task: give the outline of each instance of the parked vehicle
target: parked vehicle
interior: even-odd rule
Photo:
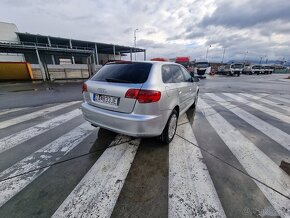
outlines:
[[[234,76],[232,75],[240,76],[241,72],[242,73],[244,66],[243,64],[226,64],[228,65],[223,65],[218,67],[218,74],[223,75]]]
[[[83,97],[84,101],[81,106],[84,118],[94,126],[98,126],[115,132],[135,137],[145,137],[160,136],[163,143],[169,143],[173,139],[177,127],[178,117],[187,111],[192,105],[194,108],[197,102],[199,89],[196,83],[199,79],[196,77],[192,77],[184,67],[178,64],[169,62],[154,62],[139,62],[109,63],[102,68],[90,79],[83,84]]]
[[[190,57],[176,57],[175,62],[176,63],[180,64],[186,68],[190,73],[193,77],[194,75],[194,71],[193,66],[190,60]]]
[[[264,65],[263,68],[264,74],[272,74],[274,70],[274,67],[273,67],[269,65]]]
[[[244,68],[244,64],[241,64],[237,63],[235,64],[231,64],[228,71],[228,75],[233,76],[233,75],[240,76],[240,75],[242,72]]]
[[[165,58],[152,58],[151,61],[162,61],[167,62],[169,60]]]
[[[211,68],[210,63],[206,60],[199,60],[201,61],[196,61],[194,68],[194,72],[198,77],[202,78],[206,78],[206,74],[209,74],[211,72]]]
[[[226,75],[225,66],[226,65],[220,65],[222,66],[218,66],[217,70],[217,74],[222,75]]]
[[[244,72],[245,74],[249,74],[250,75],[255,74],[259,75],[259,74],[263,73],[263,70],[261,65],[249,65],[244,67]]]

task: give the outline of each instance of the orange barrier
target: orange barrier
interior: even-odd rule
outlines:
[[[33,80],[33,76],[31,68],[29,63],[25,62],[0,62],[0,80]]]

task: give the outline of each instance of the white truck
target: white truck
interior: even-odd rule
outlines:
[[[224,66],[224,74],[230,76],[240,76],[240,75],[242,72],[244,68],[244,65],[243,64],[235,63],[233,64],[229,64]]]
[[[274,70],[274,67],[273,67],[269,65],[264,65],[263,68],[264,74],[272,74]]]
[[[255,74],[260,75],[258,74],[264,73],[263,67],[260,65],[248,65],[246,66],[245,66],[243,71],[244,71],[245,74],[249,74],[250,75]]]
[[[195,62],[194,69],[194,74],[201,78],[206,78],[206,74],[209,74],[211,72],[211,68],[210,64],[208,60],[199,60]]]

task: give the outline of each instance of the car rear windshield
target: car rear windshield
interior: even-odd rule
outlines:
[[[152,65],[151,63],[117,63],[115,64],[109,64],[104,66],[93,76],[91,80],[96,81],[112,82],[119,83],[132,83],[136,84],[141,83],[145,83],[148,78]]]

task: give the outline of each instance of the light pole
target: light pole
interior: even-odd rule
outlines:
[[[206,56],[206,60],[208,57],[209,48],[212,46],[210,44],[208,48],[207,47]]]
[[[264,57],[265,57],[266,60],[267,55],[265,55],[263,56],[261,56],[260,59],[260,64],[262,64],[262,61]]]
[[[134,45],[135,49],[137,45],[137,38],[136,33],[138,30],[139,29],[135,29],[134,32]],[[135,54],[135,62],[136,60],[136,51],[134,52]]]
[[[222,59],[221,63],[223,64],[225,52],[226,50],[226,48],[224,46],[223,52]]]
[[[245,64],[246,56],[247,58],[248,51],[246,51],[244,55],[243,63]]]

